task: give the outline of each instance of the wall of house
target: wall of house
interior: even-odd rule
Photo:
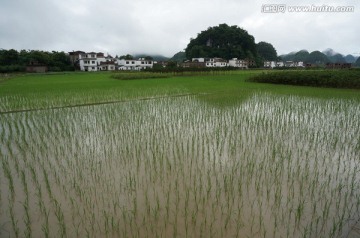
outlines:
[[[206,62],[206,67],[226,67],[228,66],[227,62],[219,61],[215,61],[212,59],[210,59],[210,60]]]
[[[27,66],[26,68],[26,72],[35,73],[43,73],[47,72],[48,69],[47,66]]]
[[[81,58],[79,62],[80,64],[80,70],[85,71],[97,71],[97,64],[98,66],[96,58],[82,58],[82,60]]]
[[[243,60],[233,59],[231,60],[229,60],[229,64],[228,65],[232,67],[243,68],[247,68],[247,62]]]
[[[103,56],[101,57],[97,57],[96,60],[99,65],[100,63],[101,62],[106,62],[107,61],[105,57]]]
[[[192,62],[205,63],[205,58],[194,58],[193,57]]]
[[[117,62],[119,66],[119,70],[140,70],[153,67],[153,61],[149,60],[134,60],[118,59]]]

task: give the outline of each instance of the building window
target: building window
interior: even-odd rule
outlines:
[[[95,64],[95,61],[92,61],[93,64]]]
[[[126,61],[126,64],[129,64],[129,61]]]

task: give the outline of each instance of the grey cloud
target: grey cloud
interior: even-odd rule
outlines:
[[[191,37],[196,37],[197,33],[210,27],[223,23],[231,25],[238,25],[246,30],[255,37],[256,41],[266,41],[272,43],[279,53],[286,53],[290,51],[303,49],[320,50],[329,47],[346,54],[360,51],[357,47],[360,36],[360,29],[356,23],[360,21],[360,16],[357,12],[353,13],[303,13],[267,14],[261,13],[261,5],[270,2],[257,0],[250,2],[232,0],[216,1],[194,0],[155,0],[151,1],[145,0],[65,0],[61,1],[47,0],[22,1],[18,0],[2,0],[2,5],[0,9],[0,48],[58,50],[68,51],[77,50],[109,52],[113,55],[131,53],[157,53],[170,56],[185,48]],[[339,1],[316,1],[305,1],[300,4],[332,4],[340,5]],[[356,11],[360,11],[360,5],[357,1],[349,0],[340,4],[352,5],[356,6]],[[300,5],[298,1],[287,0],[286,4]]]

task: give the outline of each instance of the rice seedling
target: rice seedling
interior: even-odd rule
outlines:
[[[121,237],[345,237],[351,222],[357,220],[360,207],[359,168],[359,149],[360,121],[354,119],[360,117],[360,103],[351,99],[326,99],[256,92],[243,101],[224,106],[222,101],[234,100],[232,95],[218,99],[220,104],[213,104],[210,95],[192,95],[169,98],[165,97],[116,103],[4,114],[0,115],[1,186],[1,221],[9,221],[12,227],[11,236],[46,237],[56,236]],[[32,104],[25,101],[23,105]]]

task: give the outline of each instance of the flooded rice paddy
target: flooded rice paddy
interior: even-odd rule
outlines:
[[[112,104],[4,114],[0,115],[0,237],[6,237],[346,237],[349,231],[359,218],[360,210],[360,106],[358,102],[346,99],[319,99],[291,96],[279,96],[257,93],[243,100],[217,105],[207,102],[206,97],[190,96],[118,103]]]

